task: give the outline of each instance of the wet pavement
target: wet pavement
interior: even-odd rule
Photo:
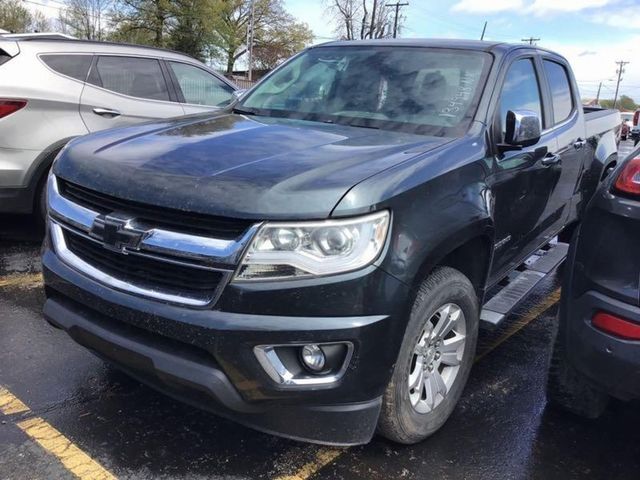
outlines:
[[[304,444],[259,433],[173,400],[127,377],[74,343],[67,335],[47,325],[40,316],[44,293],[38,276],[40,236],[30,217],[0,216],[0,386],[29,406],[29,411],[0,416],[0,479],[98,478],[93,469],[79,474],[72,461],[62,462],[68,444],[82,452],[105,472],[122,479],[183,478],[265,479],[270,478],[359,479],[420,478],[483,479],[496,478],[535,479],[637,479],[640,471],[640,410],[637,404],[615,403],[599,421],[587,421],[546,407],[545,385],[551,333],[555,318],[561,272],[543,282],[498,331],[481,332],[478,358],[462,400],[444,429],[426,441],[416,446],[400,446],[377,437],[368,445],[343,449]],[[37,418],[68,442],[62,452],[37,442],[22,422]]]

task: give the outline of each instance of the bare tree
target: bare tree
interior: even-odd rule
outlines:
[[[29,31],[32,21],[32,16],[29,11],[24,7],[20,1],[16,0],[0,0],[0,28],[15,33],[25,32]]]
[[[32,15],[31,28],[33,32],[47,32],[52,30],[52,26],[51,22],[43,13],[39,11],[35,11]]]
[[[327,10],[333,17],[337,25],[336,32],[341,38],[349,40],[360,39],[364,39],[387,38],[392,36],[392,12],[385,5],[384,0],[328,0]]]
[[[79,38],[93,40],[104,40],[104,27],[107,23],[110,9],[112,5],[112,0],[67,0],[65,9],[60,11],[59,22],[63,31]]]
[[[31,32],[43,32],[50,31],[52,27],[50,20],[40,11],[31,12],[24,7],[21,1],[17,0],[0,0],[0,28],[14,33]]]

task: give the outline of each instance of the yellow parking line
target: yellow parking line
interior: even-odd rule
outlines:
[[[490,353],[515,334],[521,330],[558,302],[560,298],[561,289],[559,288],[554,291],[542,302],[531,309],[521,318],[515,321],[502,335],[492,342],[486,350],[475,358],[475,362],[479,361]]]
[[[0,287],[11,287],[15,286],[24,287],[35,287],[41,285],[43,281],[41,273],[35,273],[33,274],[24,274],[14,275],[2,278],[0,278]]]
[[[14,396],[4,388],[0,387],[0,412],[6,415],[9,415],[27,412],[30,410],[24,403]]]
[[[314,460],[311,461],[302,466],[297,472],[292,475],[286,475],[277,477],[273,480],[306,480],[308,479],[323,468],[335,460],[348,450],[347,448],[331,448],[321,447],[316,452]]]
[[[560,287],[549,295],[545,300],[528,311],[522,318],[517,321],[502,335],[490,344],[489,348],[475,358],[474,362],[475,364],[499,346],[558,302],[560,298]],[[302,466],[297,472],[292,475],[277,476],[274,480],[307,480],[316,474],[326,466],[332,463],[349,450],[349,448],[341,448],[343,449],[321,447],[317,450],[315,459]]]
[[[17,422],[16,425],[33,440],[39,444],[45,451],[54,456],[63,464],[66,469],[81,480],[117,480],[113,475],[53,427],[40,417],[31,417]],[[25,404],[6,389],[0,387],[0,412],[7,415],[32,412]]]
[[[18,422],[17,426],[40,445],[45,450],[56,457],[68,470],[80,479],[103,480],[115,480],[116,478],[109,472],[85,453],[58,431],[41,418],[34,417],[29,419]]]

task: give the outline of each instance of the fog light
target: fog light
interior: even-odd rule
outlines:
[[[314,372],[319,372],[323,370],[325,366],[326,361],[325,354],[319,346],[315,344],[310,344],[302,347],[301,353],[301,357],[304,365],[310,370]]]

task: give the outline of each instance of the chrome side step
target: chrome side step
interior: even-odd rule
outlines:
[[[539,250],[522,264],[520,273],[514,272],[508,278],[508,283],[485,303],[480,314],[481,326],[491,328],[495,328],[507,317],[518,304],[524,300],[535,287],[539,283],[556,269],[566,257],[568,250],[568,243],[552,243]]]
[[[556,243],[547,250],[538,251],[535,256],[540,257],[532,263],[528,268],[535,271],[540,272],[546,275],[554,270],[559,264],[563,262],[567,255],[569,246],[567,243]],[[538,252],[542,252],[542,256],[538,256]]]

